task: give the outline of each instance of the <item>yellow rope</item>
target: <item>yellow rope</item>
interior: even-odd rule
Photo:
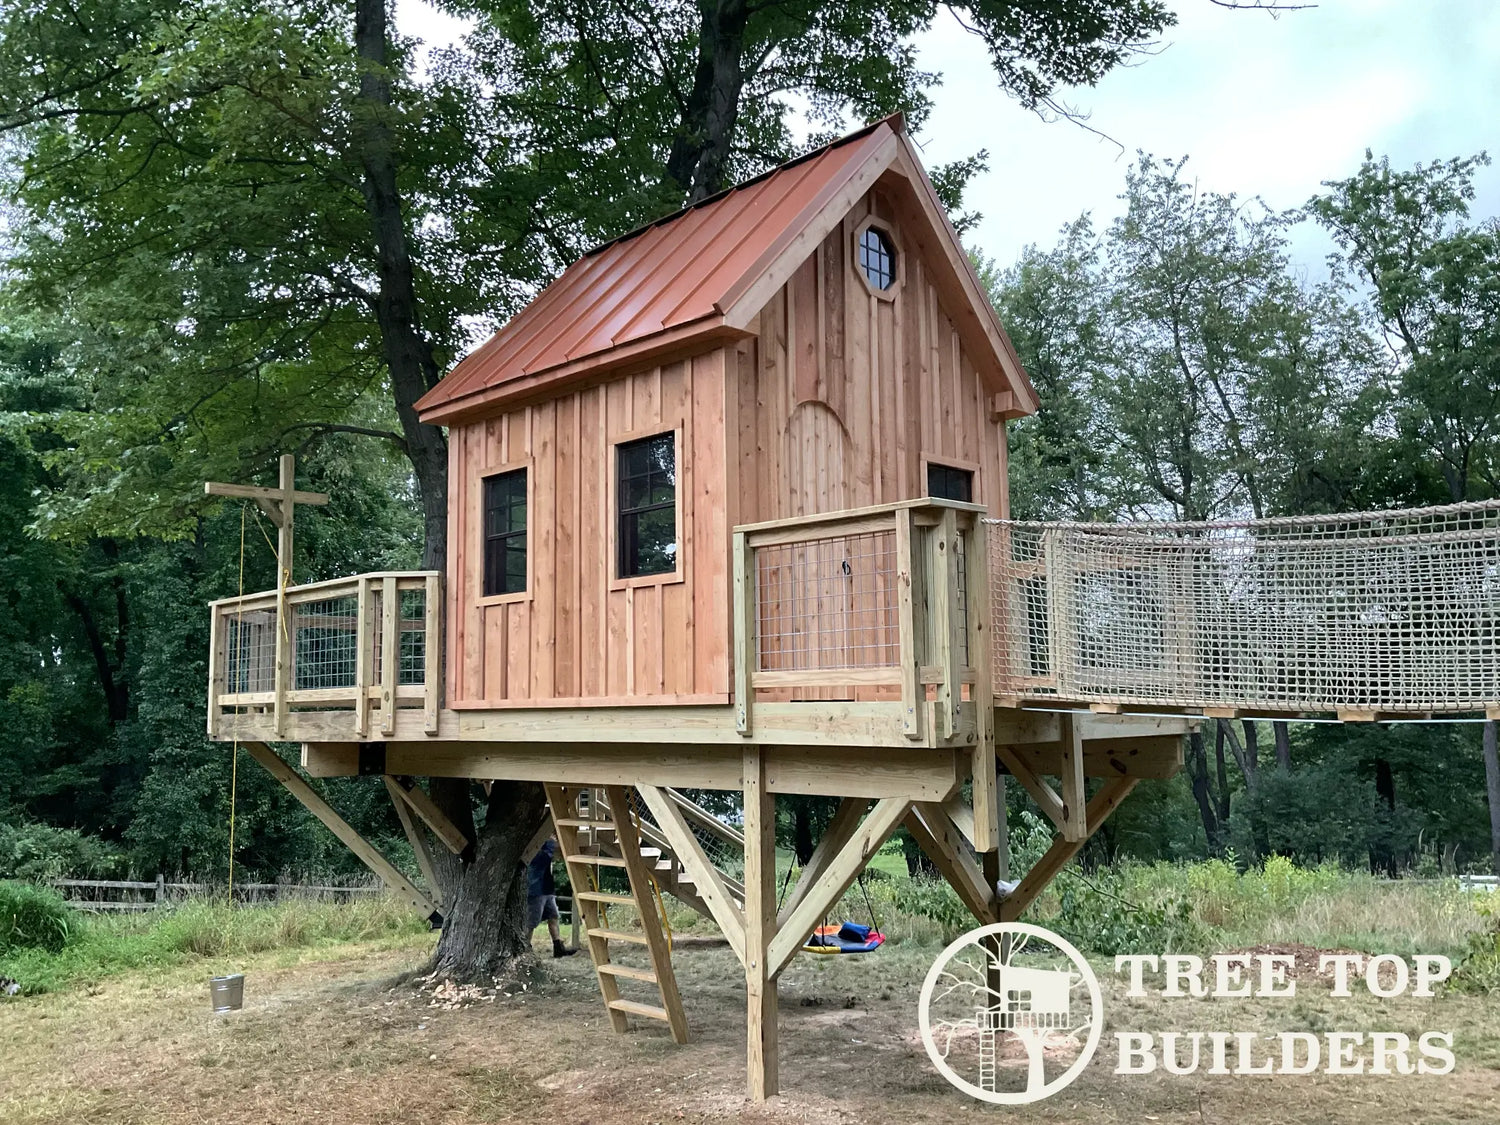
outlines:
[[[239,741],[236,737],[232,744],[231,790],[228,842],[228,867],[227,888],[228,902],[233,905],[233,889],[237,795],[237,766]],[[246,521],[246,509],[242,504],[241,521],[238,587],[238,595],[241,599],[237,612],[237,626],[242,627],[244,610],[243,605]]]

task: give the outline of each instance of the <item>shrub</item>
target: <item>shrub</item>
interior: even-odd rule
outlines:
[[[69,828],[61,828],[39,823],[0,824],[0,877],[30,881],[74,877],[109,878],[124,870],[127,857],[100,839]]]
[[[60,951],[67,943],[72,931],[73,912],[57,892],[36,885],[12,881],[0,882],[0,954],[23,949],[41,949],[50,952]]]
[[[1500,908],[1495,905],[1489,895],[1485,900],[1476,904],[1478,912],[1485,920],[1484,928],[1470,935],[1466,952],[1452,977],[1454,987],[1467,991],[1491,995],[1500,994]]]

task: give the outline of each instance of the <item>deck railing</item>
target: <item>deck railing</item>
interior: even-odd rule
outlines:
[[[990,522],[997,698],[1289,713],[1329,712],[1364,718],[1381,713],[1495,712],[1500,705],[1500,502],[1401,511],[1210,523],[1087,524]]]
[[[985,534],[980,506],[927,499],[741,526],[734,531],[735,689],[738,728],[751,734],[755,696],[801,699],[898,698],[903,705],[903,729],[910,738],[924,738],[922,718],[930,690],[939,738],[952,737],[965,691],[989,690],[988,597]]]
[[[353,711],[352,735],[393,734],[397,708],[422,708],[425,731],[436,731],[441,697],[441,576],[432,572],[382,572],[218,600],[212,603],[208,734],[217,736],[224,716],[243,710],[272,714],[274,734],[281,735],[288,710],[328,709]]]

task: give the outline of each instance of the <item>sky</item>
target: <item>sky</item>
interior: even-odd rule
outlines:
[[[1062,225],[1089,211],[1101,227],[1121,209],[1117,199],[1136,149],[1167,157],[1189,156],[1187,171],[1205,190],[1260,197],[1275,210],[1299,207],[1327,181],[1355,172],[1367,147],[1401,167],[1500,146],[1500,0],[1321,0],[1315,8],[1279,13],[1225,9],[1206,0],[1172,0],[1180,22],[1164,36],[1159,53],[1109,73],[1095,88],[1066,91],[1063,100],[1089,114],[1089,125],[1113,137],[1118,146],[1068,122],[1045,123],[998,92],[982,44],[944,10],[918,44],[920,65],[943,74],[932,114],[916,136],[926,164],[942,163],[988,149],[991,170],[971,181],[966,206],[985,215],[969,241],[1002,264],[1012,263],[1027,244],[1052,246]],[[417,0],[397,0],[397,27],[435,46],[453,40],[462,26]],[[1292,234],[1292,256],[1308,272],[1318,272],[1330,243],[1306,223]],[[1500,168],[1482,169],[1474,212],[1477,217],[1500,215]]]

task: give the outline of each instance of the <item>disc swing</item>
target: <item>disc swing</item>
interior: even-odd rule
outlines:
[[[848,919],[838,925],[828,924],[825,915],[825,924],[817,927],[801,949],[806,952],[824,955],[870,953],[879,948],[887,939],[879,929],[879,923],[861,871],[857,879],[870,921],[869,926]],[[778,909],[783,904],[793,871],[797,866],[795,858],[788,868],[778,899]]]

